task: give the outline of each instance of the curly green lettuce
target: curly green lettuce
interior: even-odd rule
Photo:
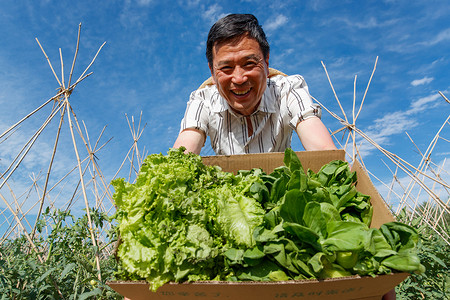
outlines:
[[[155,290],[166,282],[172,281],[225,279],[232,270],[224,266],[223,252],[230,247],[250,247],[254,246],[253,233],[254,228],[262,223],[264,212],[259,202],[258,192],[251,187],[256,183],[262,184],[258,170],[235,175],[222,171],[218,166],[205,166],[198,155],[183,153],[183,149],[171,149],[167,155],[157,154],[150,155],[144,160],[135,183],[128,183],[123,178],[112,181],[115,192],[113,196],[117,209],[114,217],[118,223],[118,232],[122,240],[117,253],[120,260],[119,270],[117,277],[121,279],[144,279],[151,283],[151,288]]]

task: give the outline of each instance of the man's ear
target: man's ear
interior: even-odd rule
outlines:
[[[213,70],[213,66],[212,68],[211,64],[208,63],[209,68],[211,73],[211,78],[214,85],[216,84],[215,77]]]
[[[266,59],[265,57],[266,69],[267,74],[269,74],[269,53],[268,53]]]

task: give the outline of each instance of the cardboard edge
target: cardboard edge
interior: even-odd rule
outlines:
[[[148,282],[144,281],[108,281],[106,284],[120,294],[132,300],[149,299],[180,299],[176,296],[183,295],[183,299],[197,299],[202,295],[204,300],[206,295],[219,294],[221,295],[220,299],[235,299],[235,295],[245,295],[245,300],[257,300],[269,297],[273,298],[303,293],[302,299],[321,299],[326,294],[337,300],[342,299],[378,299],[408,277],[409,273],[393,273],[386,275],[382,275],[374,277],[357,275],[348,277],[320,280],[298,280],[267,282],[257,282],[253,281],[239,282],[215,281],[203,281],[176,283],[171,282],[164,285],[155,292],[150,291],[150,286]],[[359,281],[354,282],[355,278]]]
[[[236,167],[237,165],[239,170],[251,170],[256,165],[267,173],[271,173],[275,167],[278,167],[283,165],[284,152],[270,152],[268,153],[247,154],[227,155],[203,156],[202,159],[206,165],[216,165],[222,168],[223,171],[236,173]],[[345,150],[324,150],[320,151],[295,151],[305,169],[311,168],[316,173],[322,165],[333,160],[345,160]],[[241,159],[245,156],[245,160]]]

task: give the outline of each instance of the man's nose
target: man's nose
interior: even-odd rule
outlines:
[[[247,77],[245,73],[245,70],[239,66],[236,66],[233,71],[232,76],[232,82],[239,85],[244,83],[247,81]]]

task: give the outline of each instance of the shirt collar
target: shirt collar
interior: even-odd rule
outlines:
[[[270,79],[267,79],[267,86],[265,90],[260,103],[257,110],[253,114],[260,112],[269,113],[276,113],[275,100],[273,96],[272,98],[270,94],[274,92],[271,87],[274,86],[269,83]],[[225,99],[220,95],[215,85],[211,86],[213,90],[212,97],[211,96],[212,101],[211,106],[212,112],[216,113],[220,113],[229,110],[231,113],[236,114],[229,106]]]

